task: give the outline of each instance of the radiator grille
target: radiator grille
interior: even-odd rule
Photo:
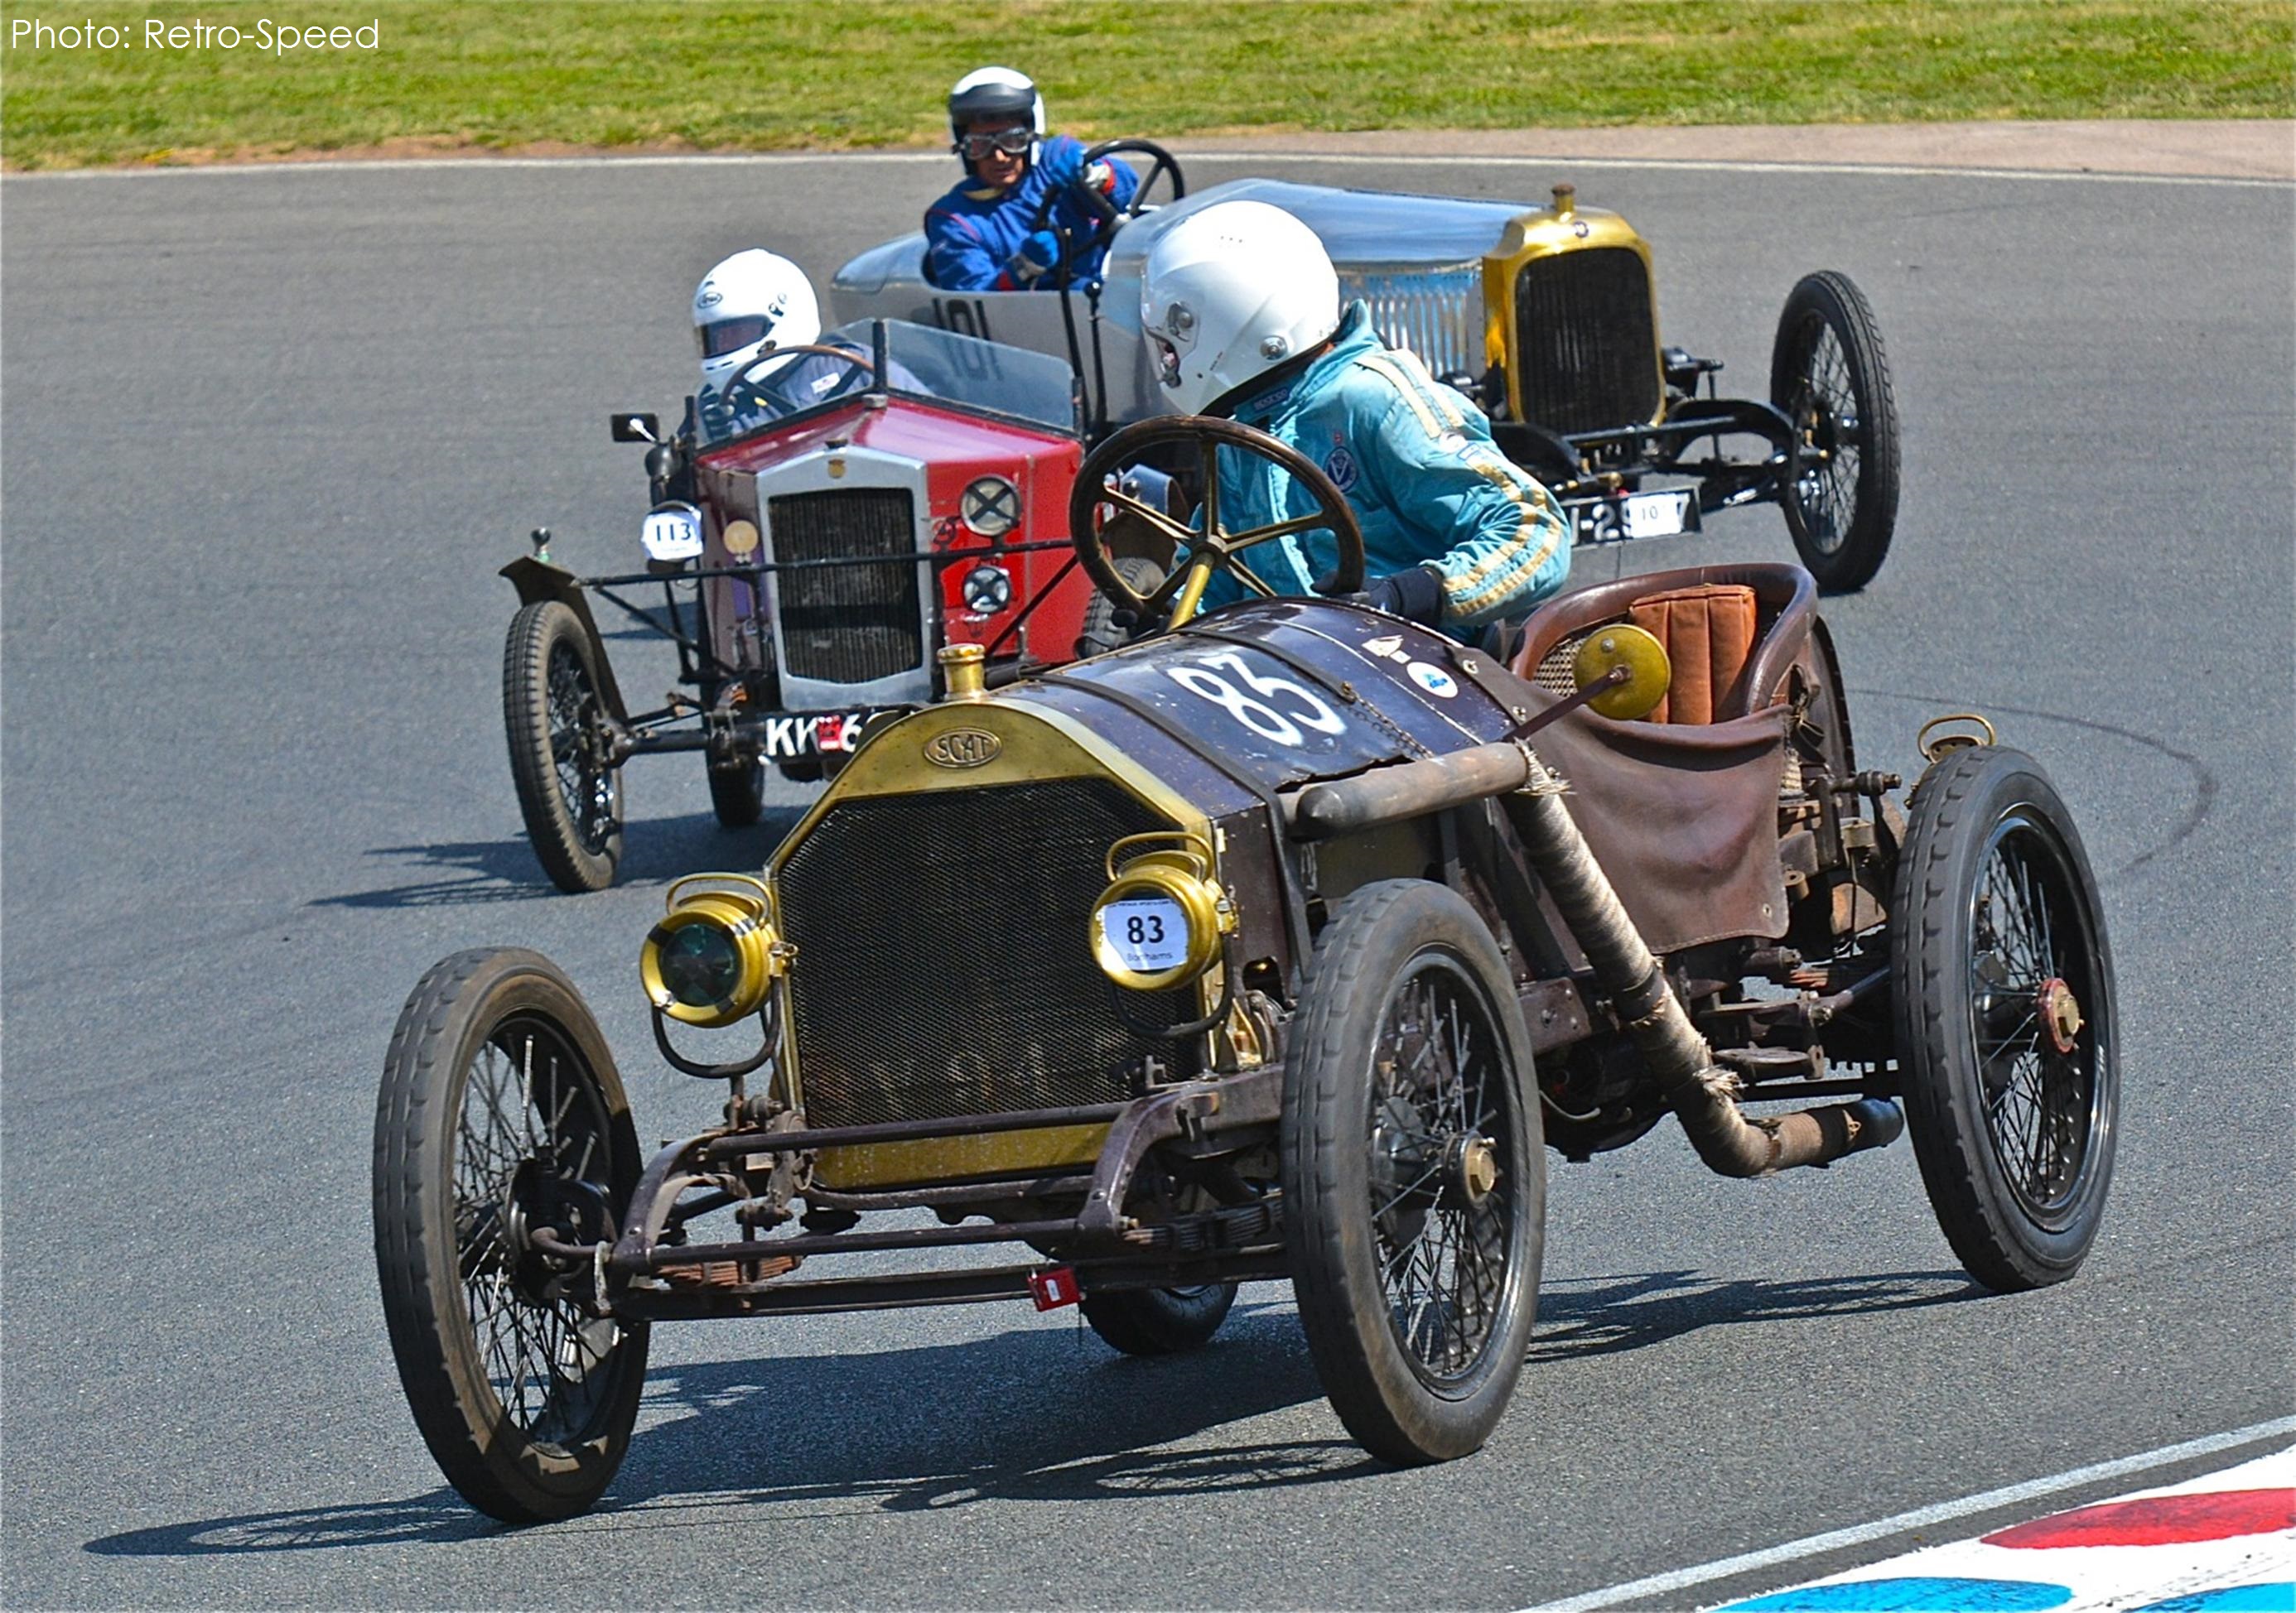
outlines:
[[[1518,273],[1515,290],[1519,380],[1526,420],[1562,433],[1619,428],[1649,421],[1657,414],[1660,400],[1654,329],[1646,266],[1639,255],[1627,247],[1586,249],[1529,260]]]
[[[790,1002],[808,1124],[838,1126],[1103,1103],[1136,1095],[1129,1070],[1146,1053],[1174,1065],[1176,1044],[1128,1028],[1086,945],[1090,906],[1105,885],[1104,854],[1119,837],[1168,825],[1111,782],[1070,780],[846,801],[830,811],[790,854],[780,871],[781,920],[799,951],[790,978]],[[1127,995],[1144,1024],[1172,1024],[1195,1016],[1193,991]]]
[[[924,662],[918,564],[890,563],[778,572],[775,578],[784,670],[792,675],[836,683],[864,683],[914,670]],[[912,493],[903,488],[850,488],[773,496],[767,502],[767,520],[776,563],[884,556],[912,562],[917,549]]]
[[[1476,374],[1485,367],[1480,264],[1471,264],[1456,268],[1395,273],[1351,273],[1342,275],[1342,299],[1360,297],[1368,304],[1374,327],[1389,346],[1408,348],[1438,377],[1455,371]]]

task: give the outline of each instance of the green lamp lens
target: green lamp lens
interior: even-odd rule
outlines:
[[[659,946],[659,963],[662,982],[679,1003],[696,1009],[711,1009],[731,999],[739,976],[740,964],[734,939],[714,923],[686,923]]]

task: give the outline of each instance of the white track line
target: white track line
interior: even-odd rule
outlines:
[[[2296,1432],[2296,1417],[2288,1417],[2081,1468],[1712,1562],[1650,1576],[1538,1606],[1527,1613],[1578,1613],[1611,1607],[1870,1542],[1928,1525],[1973,1515],[2100,1481],[2136,1473]]]
[[[1484,154],[1454,156],[1243,151],[1193,151],[1180,153],[1191,161],[1306,162],[1338,167],[1463,168],[1522,168],[1908,177],[1934,177],[2288,190],[2296,182],[2268,178],[1945,166]],[[113,168],[7,173],[0,179],[48,183],[161,176],[384,173],[416,171],[450,173],[459,169],[575,169],[701,167],[782,167],[814,163],[898,165],[946,164],[947,152],[860,152],[683,154],[603,156],[390,159]]]

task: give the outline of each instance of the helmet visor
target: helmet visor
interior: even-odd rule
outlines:
[[[697,327],[696,334],[703,358],[714,358],[751,345],[762,340],[775,325],[775,320],[760,315],[734,316]]]

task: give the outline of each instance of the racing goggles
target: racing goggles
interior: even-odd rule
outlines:
[[[1013,156],[1026,155],[1037,137],[1029,128],[1014,128],[997,132],[968,134],[961,137],[957,146],[967,159],[978,160],[996,151]]]
[[[762,340],[777,322],[760,315],[732,317],[697,327],[696,334],[703,358],[713,358],[750,346]]]

